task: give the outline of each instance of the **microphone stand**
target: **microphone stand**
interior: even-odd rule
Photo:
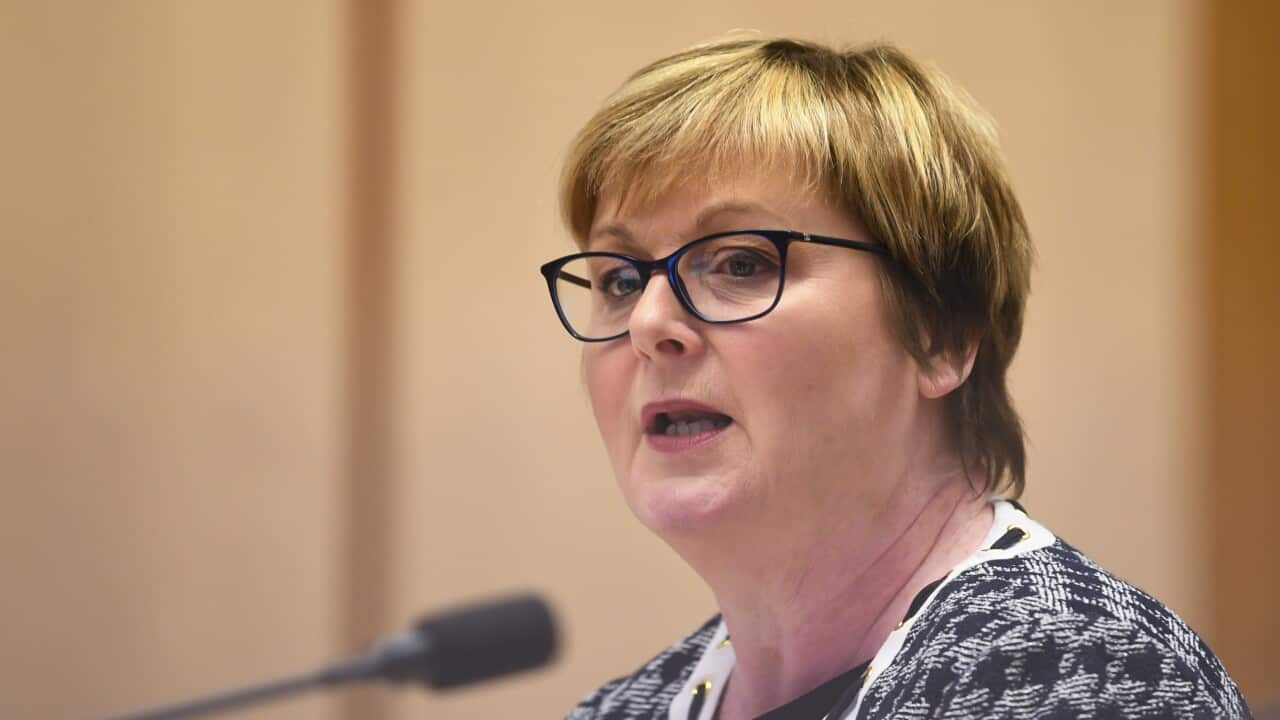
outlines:
[[[340,662],[320,670],[300,675],[215,693],[198,699],[127,715],[119,716],[111,720],[176,720],[227,711],[272,699],[322,687],[330,687],[349,682],[369,679],[378,675],[383,666],[379,655],[375,654]]]
[[[556,643],[554,620],[547,605],[535,595],[525,594],[457,608],[422,619],[413,629],[385,639],[368,654],[338,662],[306,674],[230,690],[170,706],[116,717],[112,720],[175,720],[220,712],[316,688],[334,686],[349,682],[379,679],[399,683],[414,681],[435,689],[452,688],[542,666],[554,656]]]

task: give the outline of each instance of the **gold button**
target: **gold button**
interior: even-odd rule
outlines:
[[[1007,527],[1007,531],[1017,530],[1020,534],[1019,542],[1025,540],[1029,538],[1029,533],[1024,529],[1016,525],[1010,525]]]
[[[730,637],[726,636],[717,646],[719,648],[723,648],[731,646],[731,641]]]
[[[691,693],[696,697],[707,694],[712,686],[712,680],[708,678],[695,685]]]

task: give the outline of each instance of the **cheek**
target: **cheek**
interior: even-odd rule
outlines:
[[[625,423],[627,390],[630,385],[627,376],[627,359],[624,353],[610,352],[611,348],[592,346],[584,349],[582,366],[584,377],[597,425],[607,448],[611,454],[619,449],[615,446],[621,439],[621,430]]]
[[[795,454],[833,452],[841,455],[858,446],[873,443],[902,402],[910,385],[909,358],[876,315],[874,304],[862,313],[845,313],[787,323],[785,333],[768,344],[773,349],[752,372],[764,382],[760,392],[752,394],[775,404],[771,412],[761,414],[772,418],[769,436],[786,438],[786,462],[796,462]]]

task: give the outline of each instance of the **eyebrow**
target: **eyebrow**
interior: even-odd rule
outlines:
[[[782,218],[765,206],[759,203],[743,200],[728,199],[715,202],[703,208],[697,215],[693,226],[699,234],[711,228],[722,215],[745,214],[753,214],[767,216],[770,222],[782,223]]]
[[[598,250],[598,247],[593,248],[593,243],[603,237],[612,238],[616,244],[615,249],[631,255],[639,255],[641,249],[624,223],[616,222],[591,231],[586,245],[588,250],[594,249]]]
[[[782,218],[763,205],[755,202],[737,199],[727,199],[714,202],[701,209],[697,214],[692,225],[693,237],[688,237],[686,242],[702,235],[725,215],[742,214],[755,214],[767,216],[767,219],[781,230]],[[641,249],[634,236],[624,222],[614,222],[593,230],[589,235],[588,246],[595,240],[604,237],[612,238],[617,242],[620,249],[634,255],[640,254]]]

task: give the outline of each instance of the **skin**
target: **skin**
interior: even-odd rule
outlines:
[[[944,428],[942,401],[970,372],[974,351],[956,361],[919,365],[901,348],[886,321],[876,255],[846,249],[792,243],[782,301],[768,316],[747,323],[711,326],[685,313],[665,279],[655,275],[633,311],[628,337],[584,346],[583,366],[595,416],[624,498],[637,517],[675,549],[710,585],[731,633],[736,663],[720,709],[723,720],[756,717],[870,658],[904,614],[915,593],[974,551],[993,522],[990,505],[964,471]],[[788,177],[745,177],[711,190],[689,184],[638,208],[604,194],[587,242],[591,249],[620,251],[646,258],[664,256],[695,237],[718,231],[752,228],[793,229],[856,240],[871,240],[859,220],[817,191],[798,191]],[[662,453],[647,444],[640,409],[647,403],[679,398],[708,404],[735,420],[709,443],[679,453]]]

